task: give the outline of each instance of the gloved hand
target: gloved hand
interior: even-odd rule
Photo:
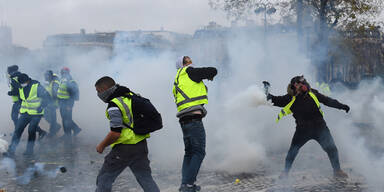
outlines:
[[[210,78],[208,78],[208,80],[213,81],[214,77]]]
[[[7,93],[10,97],[12,93],[13,92],[9,91]]]
[[[343,110],[347,111],[345,112],[348,113],[350,109],[351,108],[347,105],[344,105]]]
[[[268,100],[269,92],[270,83],[268,81],[264,81],[262,82],[264,86],[264,90],[267,97],[267,101]]]
[[[272,95],[271,94],[267,94],[266,99],[267,97],[267,101],[272,99]]]
[[[270,83],[268,81],[264,81],[262,82],[265,87],[270,87]]]

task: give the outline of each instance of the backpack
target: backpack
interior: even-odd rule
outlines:
[[[150,133],[158,130],[162,128],[163,127],[161,115],[156,109],[150,101],[150,100],[132,92],[132,95],[128,96],[131,98],[132,102],[132,107],[133,119],[134,125],[132,129],[134,133],[142,135]]]

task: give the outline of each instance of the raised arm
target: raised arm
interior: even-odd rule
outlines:
[[[186,71],[190,79],[198,83],[205,79],[212,80],[217,74],[217,69],[213,67],[203,67],[199,68],[189,67],[186,70]]]

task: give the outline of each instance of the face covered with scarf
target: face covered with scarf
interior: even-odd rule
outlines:
[[[112,85],[114,86],[107,88],[109,87],[103,86],[97,86],[96,88],[98,97],[104,102],[107,103],[109,102],[109,98],[114,92],[117,88],[117,85]]]
[[[306,80],[303,75],[301,76],[297,76],[291,79],[290,86],[290,87],[292,90],[294,95],[303,94],[308,92],[311,88],[309,84]]]

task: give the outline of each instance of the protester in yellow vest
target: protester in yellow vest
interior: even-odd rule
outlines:
[[[317,82],[316,83],[316,87],[320,93],[324,94],[322,95],[330,96],[331,94],[332,93],[330,88],[328,84],[324,82],[321,83]]]
[[[48,137],[50,138],[55,137],[60,128],[60,126],[57,122],[57,118],[56,111],[58,107],[57,90],[58,92],[59,84],[60,84],[58,76],[54,74],[52,70],[49,70],[44,73],[45,81],[49,84],[45,85],[45,88],[50,95],[51,97],[51,101],[47,106],[45,109],[44,117],[50,125],[50,127]]]
[[[320,103],[330,107],[344,110],[348,113],[350,109],[349,106],[341,103],[336,100],[326,96],[311,88],[309,84],[303,76],[297,76],[292,78],[287,90],[287,94],[283,96],[275,96],[268,94],[267,99],[272,100],[273,106],[283,107],[276,120],[277,121],[281,120],[281,118],[292,113],[296,121],[296,131],[293,137],[291,145],[286,158],[285,168],[280,177],[283,178],[287,177],[293,162],[298,153],[300,148],[307,142],[312,139],[316,140],[327,153],[334,171],[334,177],[347,177],[346,173],[341,170],[339,160],[338,151],[330,132],[323,117],[323,112]]]
[[[44,113],[44,109],[49,102],[50,98],[49,94],[41,84],[38,81],[30,79],[27,74],[21,74],[18,79],[21,85],[21,88],[19,88],[19,93],[21,101],[22,101],[20,109],[20,117],[17,122],[16,128],[13,135],[11,144],[9,147],[8,152],[4,155],[11,157],[13,157],[15,153],[17,145],[18,145],[23,132],[26,126],[29,124],[28,133],[28,139],[26,151],[23,155],[33,155],[34,151],[34,146],[36,135],[36,133],[39,129],[38,125]]]
[[[182,129],[185,148],[185,153],[182,168],[182,174],[181,185],[178,191],[185,192],[191,192],[200,191],[201,187],[195,184],[200,167],[205,156],[205,151],[206,139],[205,130],[203,125],[202,118],[206,116],[207,112],[203,105],[208,103],[207,88],[203,82],[204,79],[213,80],[217,73],[217,69],[213,67],[198,68],[192,67],[192,61],[189,56],[179,57],[176,63],[176,67],[177,71],[174,83],[173,93],[178,112],[176,116],[178,117]]]
[[[61,76],[59,87],[57,93],[58,103],[59,101],[60,115],[61,115],[64,132],[63,138],[68,148],[72,142],[72,135],[77,136],[81,130],[77,124],[73,121],[72,114],[73,109],[75,101],[79,101],[79,89],[77,83],[75,82],[70,74],[69,68],[63,67],[60,72]]]
[[[95,84],[96,90],[100,99],[108,104],[106,115],[110,123],[110,131],[103,141],[97,145],[96,150],[98,153],[102,153],[107,146],[111,146],[113,148],[106,157],[103,165],[97,177],[97,187],[96,192],[108,192],[112,190],[112,185],[118,175],[127,167],[131,169],[137,180],[145,192],[158,192],[160,191],[157,185],[153,179],[151,173],[150,163],[148,157],[148,149],[146,140],[149,136],[149,134],[141,135],[136,134],[132,129],[135,125],[133,121],[133,118],[136,111],[144,111],[143,107],[133,106],[132,99],[128,96],[133,93],[127,88],[116,84],[114,80],[110,77],[105,76],[99,79]]]

